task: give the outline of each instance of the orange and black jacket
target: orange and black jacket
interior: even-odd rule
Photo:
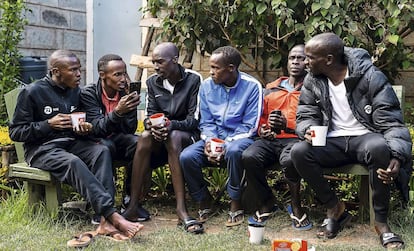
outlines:
[[[295,90],[290,92],[284,88],[279,85],[284,80],[288,79],[288,77],[281,77],[276,80],[272,82],[267,84],[264,93],[264,102],[263,111],[260,120],[260,125],[267,124],[268,118],[271,111],[276,109],[281,110],[287,121],[286,125],[286,129],[281,131],[281,134],[277,134],[274,138],[297,138],[297,135],[295,134],[296,120],[296,112],[300,93],[301,83],[295,88]],[[259,131],[260,134],[260,128]]]

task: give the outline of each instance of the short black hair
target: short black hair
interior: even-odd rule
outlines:
[[[110,61],[118,60],[122,61],[123,59],[119,55],[113,54],[107,54],[103,56],[98,60],[97,66],[98,72],[107,70],[106,69],[106,67]]]
[[[223,62],[228,65],[233,64],[237,69],[241,63],[241,55],[239,51],[235,48],[231,46],[224,46],[216,49],[211,53],[214,54],[223,54]]]
[[[344,56],[344,43],[342,39],[337,35],[336,34],[331,32],[326,32],[328,33],[322,33],[314,36],[310,41],[312,40],[313,42],[318,44],[318,48],[321,53],[323,52],[325,55],[332,54],[335,58],[337,60],[343,62]]]
[[[62,58],[66,58],[67,57],[71,58],[72,57],[77,58],[77,56],[72,52],[68,50],[55,50],[51,55],[48,60],[48,66],[49,70],[60,65],[61,63]]]

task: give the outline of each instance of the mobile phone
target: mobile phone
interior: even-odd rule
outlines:
[[[273,110],[272,112],[271,110],[271,114],[276,114],[281,115],[282,114],[280,110]],[[272,129],[276,134],[280,134],[281,133],[281,129],[272,128]]]
[[[132,93],[136,91],[138,95],[139,93],[140,95],[141,85],[141,81],[137,81],[135,82],[130,82],[129,85],[129,93]]]

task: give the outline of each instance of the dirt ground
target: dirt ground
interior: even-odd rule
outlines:
[[[274,217],[269,220],[265,229],[265,238],[270,244],[272,240],[279,239],[302,239],[307,241],[309,246],[330,246],[332,245],[361,247],[365,250],[377,250],[381,248],[378,237],[372,228],[367,224],[361,224],[354,217],[351,223],[333,240],[321,240],[316,237],[317,226],[322,222],[315,222],[311,216],[315,228],[308,231],[296,231],[292,229],[290,219],[287,212],[281,210],[276,213]],[[169,205],[159,206],[147,208],[153,214],[151,220],[144,223],[145,227],[141,234],[145,235],[154,231],[167,228],[176,228],[178,220],[173,205]],[[217,213],[209,220],[204,224],[205,234],[214,234],[226,231],[224,224],[226,217],[226,211],[223,209],[217,209]],[[246,227],[246,239],[247,237],[247,218],[251,215],[245,214],[244,224],[238,227]],[[190,215],[196,216],[196,210],[190,210]],[[322,221],[322,215],[314,216],[321,219],[317,219]],[[319,247],[318,250],[324,250]],[[354,249],[359,251],[359,248]]]

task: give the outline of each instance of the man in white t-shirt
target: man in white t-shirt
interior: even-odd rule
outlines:
[[[317,197],[327,209],[327,218],[317,236],[324,238],[334,238],[338,233],[352,217],[347,213],[344,203],[340,201],[323,176],[323,168],[329,168],[351,163],[360,163],[368,166],[370,177],[370,184],[373,189],[373,202],[375,214],[375,228],[380,238],[381,244],[387,248],[401,248],[405,244],[400,237],[392,232],[387,222],[390,196],[390,184],[395,183],[403,192],[406,197],[412,162],[411,151],[412,145],[408,129],[405,127],[398,99],[385,75],[372,64],[369,54],[363,49],[345,48],[342,40],[336,35],[332,33],[323,33],[312,38],[305,45],[306,63],[310,72],[305,79],[300,98],[297,113],[297,134],[305,140],[295,144],[291,151],[291,155],[293,163],[298,172],[315,192]],[[311,146],[312,137],[309,127],[314,125],[323,125],[328,126],[328,132],[326,146]]]

